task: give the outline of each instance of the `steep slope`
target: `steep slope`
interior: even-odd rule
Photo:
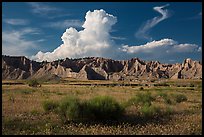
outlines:
[[[26,79],[34,75],[35,72],[40,69],[41,66],[40,63],[33,61],[30,60],[23,56],[17,57],[3,56],[2,54],[2,79]]]

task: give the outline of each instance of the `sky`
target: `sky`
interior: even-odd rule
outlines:
[[[68,58],[79,58],[93,56],[115,59],[116,60],[125,60],[137,57],[143,60],[157,60],[163,63],[181,63],[184,59],[189,58],[196,60],[202,61],[202,2],[58,2],[2,2],[2,54],[13,56],[25,56],[32,60],[39,61],[45,60],[50,61]]]

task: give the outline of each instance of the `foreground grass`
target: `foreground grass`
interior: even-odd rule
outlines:
[[[80,86],[64,84],[42,84],[42,87],[33,88],[26,85],[2,85],[2,134],[62,134],[66,135],[85,134],[134,134],[138,135],[143,134],[202,134],[202,93],[200,82],[193,82],[194,87],[190,87],[191,81],[186,82],[178,81],[182,84],[188,83],[190,85],[186,87],[178,87],[176,82],[169,81],[171,82],[166,82],[171,86],[167,87],[150,87],[144,86],[141,91],[141,86],[134,87],[128,86],[125,87],[121,86],[110,87],[94,86]],[[63,123],[58,115],[52,112],[45,112],[42,105],[45,100],[59,101],[65,97],[63,96],[75,96],[82,100],[88,100],[97,96],[111,96],[120,103],[124,103],[126,102],[139,93],[145,93],[149,91],[154,98],[151,103],[152,106],[158,106],[162,109],[167,108],[174,111],[172,115],[164,115],[163,117],[147,120],[139,115],[140,106],[134,106],[127,107],[125,115],[115,122],[102,123],[100,122],[73,122]],[[188,99],[178,104],[173,97],[178,94],[184,94]],[[165,100],[171,100],[171,103],[165,102]],[[189,90],[189,88],[193,88],[195,90]]]

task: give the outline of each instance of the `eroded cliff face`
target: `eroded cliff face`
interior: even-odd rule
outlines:
[[[182,64],[162,64],[157,61],[152,61],[146,62],[137,58],[133,58],[129,60],[121,60],[121,61],[96,57],[92,57],[76,59],[69,59],[59,60],[51,62],[38,62],[32,61],[22,56],[17,57],[7,56],[2,56],[2,79],[20,79],[37,78],[48,77],[52,76],[56,78],[73,78],[85,80],[89,79],[90,80],[126,80],[149,79],[155,79],[162,78],[166,79],[170,78],[171,79],[198,79],[202,78],[202,65],[200,62],[189,59],[185,59]]]

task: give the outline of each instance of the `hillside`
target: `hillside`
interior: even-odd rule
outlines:
[[[52,76],[54,78],[72,78],[84,80],[113,80],[117,81],[121,80],[134,81],[138,79],[148,79],[146,80],[155,79],[162,79],[160,78],[169,79],[202,79],[202,64],[198,61],[191,60],[190,58],[186,59],[180,64],[176,63],[177,64],[163,64],[157,61],[144,61],[138,58],[133,58],[129,60],[117,60],[107,59],[99,57],[91,57],[75,59],[68,59],[68,58],[51,62],[38,62],[30,60],[23,56],[13,57],[15,56],[6,56],[2,55],[2,79],[15,79],[44,78],[48,76]]]

